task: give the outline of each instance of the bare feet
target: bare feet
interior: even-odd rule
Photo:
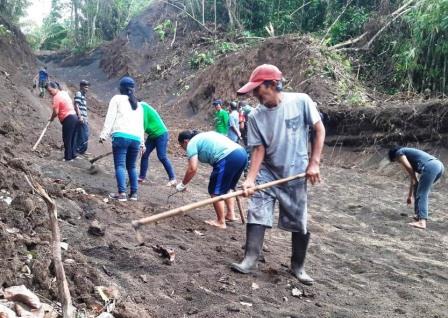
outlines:
[[[411,226],[419,229],[426,229],[426,220],[423,219],[415,222],[407,223]]]
[[[235,215],[235,213],[233,212],[227,212],[226,217],[225,215],[225,220],[229,222],[234,222],[239,220]]]
[[[205,221],[205,223],[212,226],[217,227],[221,229],[226,229],[226,225],[225,223],[223,224],[220,223],[215,220],[209,220]]]

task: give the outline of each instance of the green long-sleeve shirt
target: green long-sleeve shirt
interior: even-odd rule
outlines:
[[[168,131],[167,127],[158,113],[154,108],[145,102],[141,102],[144,112],[144,129],[146,133],[150,139],[154,139],[162,135]]]
[[[228,112],[222,109],[215,113],[215,131],[219,133],[227,136],[229,128],[229,116]]]

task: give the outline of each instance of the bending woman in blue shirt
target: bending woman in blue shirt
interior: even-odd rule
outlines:
[[[412,226],[421,229],[426,229],[426,223],[428,216],[428,197],[433,184],[440,179],[444,172],[444,166],[440,160],[433,156],[423,151],[414,148],[396,147],[389,150],[389,158],[391,162],[396,162],[400,163],[410,176],[410,187],[407,202],[410,206],[414,198],[415,218],[415,222],[408,223]]]
[[[247,153],[241,146],[233,142],[225,136],[213,131],[201,133],[194,131],[184,131],[179,134],[178,141],[182,148],[187,151],[188,161],[188,167],[182,182],[176,186],[177,191],[184,191],[187,185],[192,179],[196,173],[198,168],[198,162],[207,163],[213,166],[213,169],[208,187],[208,191],[211,197],[222,195],[234,190],[247,164]],[[236,221],[234,210],[234,199],[227,199],[227,200],[214,203],[217,219],[206,221],[207,224],[223,229],[226,229],[226,221]],[[227,213],[225,210],[227,205]]]

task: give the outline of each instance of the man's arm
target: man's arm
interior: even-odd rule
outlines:
[[[409,193],[408,194],[407,203],[410,204],[412,203],[412,199],[414,195],[414,188],[418,181],[416,174],[409,161],[405,155],[398,157],[398,161],[404,169],[409,175],[410,179]]]
[[[234,117],[232,117],[230,121],[231,125],[231,128],[238,137],[241,137],[241,134],[237,127],[238,123],[238,119],[236,122]]]
[[[182,183],[184,185],[186,185],[192,180],[196,173],[198,169],[198,156],[194,156],[190,158],[188,162],[188,166],[184,177]]]
[[[309,181],[314,185],[315,183],[320,182],[320,167],[321,156],[324,144],[325,136],[325,128],[321,120],[312,127],[315,133],[315,137],[313,141],[311,151],[311,155],[308,166],[306,172],[306,176]]]
[[[79,108],[79,103],[75,101],[74,106],[76,114],[79,120],[82,120],[81,115]]]
[[[255,187],[255,183],[257,175],[259,171],[265,156],[265,148],[262,144],[257,146],[253,147],[251,154],[251,161],[249,169],[248,174],[244,183],[243,184],[244,196],[250,196],[255,192],[251,188]]]

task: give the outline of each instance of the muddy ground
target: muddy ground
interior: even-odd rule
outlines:
[[[95,285],[116,285],[122,293],[117,317],[432,317],[448,317],[446,306],[448,295],[448,236],[446,230],[448,215],[445,208],[448,200],[444,194],[446,187],[444,182],[436,187],[431,197],[431,218],[427,232],[413,229],[406,225],[413,213],[405,203],[407,182],[402,174],[389,167],[379,172],[377,168],[381,157],[376,151],[368,149],[363,153],[328,146],[322,169],[323,183],[310,189],[310,228],[312,238],[307,265],[309,272],[317,281],[314,287],[303,287],[289,273],[290,235],[275,228],[267,233],[265,260],[256,274],[244,276],[230,271],[229,263],[240,260],[243,255],[245,229],[240,223],[230,224],[227,230],[215,230],[202,222],[213,216],[213,209],[209,207],[144,228],[146,246],[138,246],[130,222],[135,219],[205,198],[209,167],[201,166],[199,174],[193,181],[188,193],[166,198],[174,191],[164,186],[168,178],[154,153],[151,163],[149,183],[140,188],[140,202],[121,203],[103,202],[108,192],[116,190],[111,157],[98,164],[99,174],[88,174],[90,164],[82,159],[69,164],[61,162],[62,152],[44,141],[42,157],[34,155],[29,159],[49,183],[68,184],[64,190],[82,187],[89,195],[69,191],[56,198],[60,209],[62,233],[70,247],[65,256],[75,259],[75,263],[66,265],[75,299],[81,307],[94,308],[99,301],[93,290]],[[90,151],[95,155],[109,150],[110,145],[99,145],[96,141],[103,118],[94,114],[90,122],[93,129]],[[170,147],[171,157],[179,179],[183,174],[186,162],[181,150],[172,142]],[[163,245],[174,249],[177,257],[171,266],[153,250],[153,245]],[[95,218],[105,227],[105,236],[99,237],[88,234],[89,225]],[[175,115],[169,115],[162,110],[173,135],[178,131],[179,122]],[[304,294],[302,298],[292,297],[292,289],[298,287]],[[106,107],[100,100],[96,107]],[[56,132],[59,128],[56,123],[53,128]],[[47,99],[41,105],[49,104]]]
[[[95,274],[87,273],[83,279],[90,282],[84,286],[79,285],[76,294],[90,294],[94,282],[118,286],[127,305],[134,304],[143,311],[134,317],[393,317],[447,317],[446,307],[448,276],[446,223],[448,218],[445,208],[447,199],[443,194],[446,185],[437,186],[431,198],[431,220],[428,231],[413,230],[406,224],[413,212],[405,204],[406,185],[404,180],[377,175],[368,169],[355,167],[348,169],[327,160],[322,168],[323,183],[310,189],[310,228],[312,239],[308,261],[309,272],[317,280],[314,287],[302,287],[288,272],[290,249],[290,238],[288,233],[273,228],[267,235],[265,261],[256,275],[245,276],[231,272],[228,263],[242,259],[245,228],[239,223],[230,225],[226,231],[210,228],[202,222],[214,215],[211,207],[195,211],[188,215],[171,219],[144,229],[146,246],[138,246],[129,221],[173,207],[205,198],[208,167],[201,167],[200,175],[195,178],[189,192],[176,196],[167,204],[167,197],[172,191],[162,185],[167,181],[161,165],[153,160],[149,185],[141,186],[139,203],[103,203],[102,198],[116,187],[110,162],[106,161],[100,166],[104,173],[93,176],[86,173],[89,163],[78,161],[69,166],[57,161],[60,155],[54,154],[55,158],[39,163],[43,174],[54,179],[71,180],[73,184],[96,196],[68,195],[75,203],[60,198],[63,235],[71,247],[79,251]],[[158,244],[173,248],[176,253],[175,263],[169,266],[151,247]],[[106,227],[106,236],[99,238],[86,234],[93,217]],[[185,158],[173,157],[177,174],[182,175]],[[290,296],[293,287],[302,288],[306,296],[300,299]],[[81,299],[89,303],[89,296]],[[202,232],[204,236],[197,235],[194,231]],[[249,308],[241,302],[252,304]]]
[[[23,171],[28,171],[40,181],[57,202],[63,240],[70,245],[62,254],[71,291],[77,307],[95,313],[102,304],[93,287],[100,285],[116,286],[121,293],[114,316],[118,318],[167,317],[408,317],[438,318],[448,317],[448,249],[446,180],[437,185],[431,195],[431,213],[428,229],[424,232],[407,226],[414,211],[405,205],[407,182],[402,172],[390,166],[379,170],[385,151],[378,147],[365,147],[363,142],[354,144],[357,148],[343,148],[337,139],[326,148],[322,169],[323,183],[310,189],[310,229],[312,237],[307,264],[308,272],[317,280],[313,287],[302,286],[289,274],[290,240],[289,234],[274,228],[266,236],[265,260],[257,273],[247,276],[230,272],[229,263],[242,260],[245,229],[240,223],[230,224],[226,230],[218,230],[207,225],[203,221],[215,216],[211,206],[143,229],[146,245],[138,246],[131,224],[132,220],[207,198],[206,186],[211,167],[201,166],[187,193],[168,197],[174,191],[164,186],[168,178],[153,153],[148,183],[140,187],[140,201],[124,203],[104,202],[105,197],[116,188],[111,157],[97,163],[98,174],[89,174],[90,164],[84,159],[68,163],[62,162],[60,123],[53,123],[36,154],[29,151],[50,115],[50,100],[36,98],[37,92],[30,90],[33,65],[24,65],[16,76],[12,71],[14,51],[7,50],[12,44],[2,43],[8,55],[2,55],[3,68],[0,73],[0,185],[1,195],[13,198],[11,205],[0,201],[0,283],[2,287],[24,284],[49,301],[58,300],[49,248],[50,233],[47,226],[46,208],[25,182]],[[97,71],[101,68],[97,59],[94,64],[75,64],[65,68],[55,62],[49,63],[51,75],[72,90],[82,77],[93,78],[94,85],[89,96],[92,136],[89,150],[94,156],[111,150],[110,144],[100,145],[97,141],[109,98],[115,91],[116,78]],[[164,78],[150,83],[157,89],[142,90],[142,95],[159,110],[169,127],[172,139],[169,152],[179,179],[184,173],[186,159],[175,141],[178,131],[185,128],[209,129],[207,108],[195,116],[187,116],[188,104],[176,105],[177,97],[173,78],[169,79],[170,89],[165,89]],[[152,249],[155,244],[173,248],[176,254],[175,262],[170,265]],[[439,143],[419,143],[420,147],[432,151],[446,162],[447,152]],[[89,226],[96,219],[105,230],[104,237],[88,234]],[[335,131],[342,136],[358,134],[335,127]],[[300,42],[293,39],[291,46],[285,46],[285,55]],[[302,291],[302,297],[292,297],[294,287]],[[196,79],[207,79],[207,70],[202,70]],[[205,81],[199,85],[199,93],[186,94],[192,98],[199,95]],[[226,82],[226,92],[239,83]],[[225,67],[226,58],[211,69]],[[270,45],[281,46],[284,40],[276,39]],[[31,57],[30,53],[20,62],[26,64]],[[371,125],[373,134],[382,125]],[[227,81],[232,72],[226,72],[222,78]],[[205,105],[208,97],[201,98],[201,105]],[[232,63],[239,58],[235,53]]]

